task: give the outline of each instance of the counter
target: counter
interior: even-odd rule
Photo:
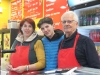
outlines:
[[[24,74],[22,75],[100,75],[100,69],[89,68],[85,67],[79,67],[81,68],[76,68],[72,69],[68,70],[70,69],[58,69],[46,71],[37,71],[33,72],[35,71]],[[1,75],[7,75],[8,71],[2,70],[1,71]]]

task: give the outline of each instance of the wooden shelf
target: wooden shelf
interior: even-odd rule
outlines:
[[[100,29],[100,25],[91,25],[89,26],[78,26],[78,29]]]
[[[10,29],[2,29],[1,31],[0,29],[0,33],[10,33]]]
[[[96,46],[100,46],[100,42],[94,42]]]

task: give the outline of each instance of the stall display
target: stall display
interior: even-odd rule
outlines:
[[[0,30],[0,35],[2,36],[1,39],[1,47],[2,49],[0,50],[9,50],[11,47],[18,33],[18,29],[4,29]]]
[[[4,47],[2,48],[6,49],[10,49],[10,33],[6,33],[5,35],[4,33],[4,46],[3,44]]]

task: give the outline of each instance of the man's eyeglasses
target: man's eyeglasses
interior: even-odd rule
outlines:
[[[70,24],[74,21],[76,20],[66,20],[61,22],[64,24],[66,23],[66,22]]]

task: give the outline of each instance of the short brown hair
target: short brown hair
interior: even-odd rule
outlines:
[[[44,23],[51,24],[52,26],[53,22],[52,18],[48,17],[43,17],[45,18],[40,19],[37,25],[39,29],[40,27],[41,29],[41,25]]]
[[[24,19],[20,22],[19,31],[20,32],[23,34],[21,29],[24,23],[27,22],[32,25],[34,32],[35,30],[35,23],[33,19],[29,18],[26,18]]]

